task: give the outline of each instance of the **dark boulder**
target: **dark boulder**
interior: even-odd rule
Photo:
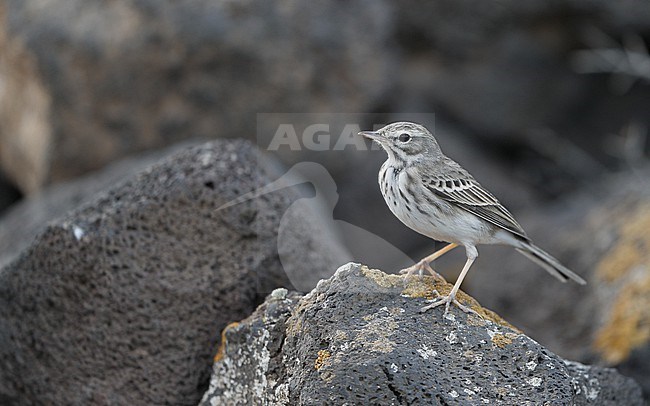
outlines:
[[[270,404],[279,405],[344,404],[392,404],[397,405],[430,404],[546,404],[642,405],[641,389],[633,380],[622,376],[612,369],[588,366],[562,359],[505,322],[496,314],[483,308],[473,298],[461,293],[460,299],[482,315],[467,315],[454,307],[445,319],[441,308],[422,314],[418,311],[433,287],[445,293],[452,286],[428,276],[425,281],[411,280],[407,284],[402,276],[388,275],[357,264],[349,264],[340,268],[332,278],[323,281],[309,294],[301,296],[277,289],[252,316],[225,329],[224,344],[217,355],[210,387],[200,405]]]
[[[0,271],[0,399],[9,404],[196,404],[207,386],[212,355],[216,349],[219,331],[228,323],[249,315],[270,291],[279,286],[292,286],[278,258],[278,230],[286,209],[301,196],[292,189],[282,189],[219,211],[220,206],[275,179],[280,174],[248,141],[224,140],[186,149],[115,186],[62,217],[52,221],[20,256]],[[322,244],[328,237],[323,226],[304,220],[293,239],[311,250],[294,249],[290,255],[308,255],[311,272],[305,273],[302,281],[313,280],[335,269],[343,251],[325,251],[336,244]]]

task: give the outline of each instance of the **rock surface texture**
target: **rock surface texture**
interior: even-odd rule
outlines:
[[[455,307],[445,319],[441,308],[422,314],[418,311],[434,287],[444,293],[452,286],[429,276],[423,281],[390,275],[355,264],[342,266],[330,280],[321,281],[313,291],[303,297],[277,289],[252,316],[224,330],[224,343],[216,358],[210,387],[200,405],[271,404],[275,405],[352,404],[412,405],[417,404],[500,404],[643,405],[641,390],[637,384],[612,369],[588,366],[564,360],[521,333],[490,311],[484,309],[469,296],[461,294],[460,300],[468,304],[482,316],[466,315]]]
[[[16,260],[0,270],[0,404],[82,404],[127,405],[162,404],[195,405],[207,387],[212,356],[216,349],[218,334],[229,322],[247,317],[272,289],[290,284],[278,259],[277,236],[283,212],[299,196],[289,188],[218,211],[222,205],[275,179],[277,175],[249,142],[224,140],[185,149],[99,196],[63,217],[53,221]],[[329,272],[339,266],[329,258],[340,258],[340,251],[317,254],[309,252],[310,267],[315,272]],[[324,247],[312,241],[313,236],[323,239],[322,227],[310,228],[303,224],[304,235],[292,237],[308,245]]]
[[[15,204],[0,216],[0,268],[16,258],[24,249],[28,247],[39,233],[46,228],[48,223],[93,200],[98,194],[111,188],[125,179],[133,177],[143,170],[175,152],[190,146],[190,143],[180,143],[162,150],[148,152],[114,162],[102,169],[70,181],[59,183],[46,187],[38,193],[30,196]]]

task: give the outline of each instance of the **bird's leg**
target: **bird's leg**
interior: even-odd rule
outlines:
[[[424,312],[428,310],[444,304],[445,306],[444,317],[447,314],[451,303],[453,303],[466,313],[473,313],[478,314],[474,310],[462,304],[456,299],[456,295],[466,275],[477,256],[477,252],[475,247],[467,247],[468,258],[460,274],[449,295],[443,296],[436,291],[433,292],[439,296],[434,302],[420,309],[420,311]]]
[[[408,276],[412,276],[413,274],[418,273],[421,278],[425,270],[429,272],[432,276],[437,277],[441,277],[430,265],[431,261],[432,262],[446,253],[458,246],[458,244],[450,243],[441,249],[426,257],[421,260],[412,266],[404,269],[400,270],[400,274],[404,274]]]

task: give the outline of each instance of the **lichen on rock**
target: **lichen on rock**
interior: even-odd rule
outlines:
[[[427,277],[423,279],[391,275],[351,263],[342,267],[329,279],[321,281],[315,289],[303,297],[293,293],[284,301],[271,297],[237,328],[228,330],[223,359],[215,363],[210,389],[203,398],[201,405],[267,404],[294,405],[327,404],[478,404],[485,403],[528,404],[613,404],[614,400],[633,405],[643,405],[640,388],[630,378],[625,378],[612,369],[588,366],[563,360],[505,322],[469,315],[452,306],[449,316],[444,318],[442,308],[420,314],[420,309],[427,299],[427,295],[414,294],[416,285],[444,287],[445,281]],[[481,306],[467,296],[462,299],[473,306]]]

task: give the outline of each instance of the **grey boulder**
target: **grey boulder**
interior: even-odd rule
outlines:
[[[588,366],[562,359],[516,329],[492,312],[481,307],[475,300],[461,292],[460,299],[480,314],[468,316],[455,307],[445,319],[440,308],[421,314],[419,310],[434,287],[444,293],[451,287],[446,282],[429,277],[422,281],[391,275],[351,263],[340,268],[331,279],[321,281],[315,289],[304,297],[278,289],[250,317],[225,329],[223,345],[216,358],[209,390],[200,405],[271,404],[275,405],[354,404],[409,405],[416,404],[513,404],[522,405],[555,404],[642,405],[641,389],[633,380],[622,376],[612,369]]]
[[[228,323],[249,315],[273,288],[292,285],[280,262],[278,251],[278,230],[286,212],[302,196],[291,189],[284,189],[219,210],[225,204],[274,180],[282,172],[263,157],[251,143],[240,140],[222,140],[183,150],[113,187],[69,213],[50,222],[25,251],[0,271],[0,404],[164,404],[195,405],[207,387],[210,368],[220,332]],[[301,281],[307,284],[332,272],[346,256],[335,244],[322,244],[328,237],[322,224],[309,222],[318,216],[304,215],[300,227],[286,227],[301,234],[286,239],[312,248],[288,252],[298,262],[309,263],[311,273],[305,272]]]

